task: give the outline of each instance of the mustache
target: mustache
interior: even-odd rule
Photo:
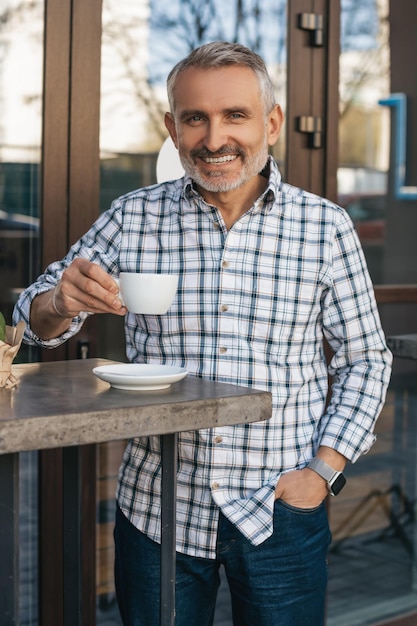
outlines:
[[[231,154],[237,154],[240,156],[244,156],[244,151],[240,147],[236,146],[229,145],[225,145],[220,148],[214,152],[211,151],[206,148],[195,149],[189,152],[192,158],[214,158]]]

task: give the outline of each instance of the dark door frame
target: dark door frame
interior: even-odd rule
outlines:
[[[42,267],[64,256],[70,246],[91,224],[99,215],[99,133],[101,22],[102,0],[45,0],[43,119],[41,178],[41,221]],[[60,449],[39,452],[39,623],[43,626],[56,626],[64,623],[64,588],[63,553],[65,548],[63,534],[66,503],[63,499],[64,468],[66,451]],[[95,493],[96,458],[94,446],[84,446],[79,458],[79,464],[84,476],[89,475],[92,479],[82,484],[82,525],[81,532],[82,570],[82,623],[86,626],[94,626],[96,610],[95,597],[95,520],[96,516]],[[43,351],[43,360],[58,360],[77,357],[77,344],[81,339],[89,340],[90,356],[95,356],[95,323],[91,318],[77,339],[56,350]]]

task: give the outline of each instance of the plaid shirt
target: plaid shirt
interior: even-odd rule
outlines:
[[[331,446],[353,462],[374,443],[374,425],[383,403],[390,374],[391,355],[386,347],[365,262],[352,223],[343,208],[282,182],[275,162],[271,158],[268,189],[228,232],[218,210],[204,202],[187,178],[132,192],[116,200],[84,237],[75,244],[62,262],[53,263],[21,296],[14,317],[28,320],[31,298],[55,285],[63,270],[77,255],[92,260],[116,276],[121,271],[174,272],[181,276],[176,299],[165,316],[126,315],[127,358],[134,362],[158,362],[186,367],[191,375],[271,391],[273,396],[273,418],[264,422],[181,433],[179,439],[177,513],[177,550],[193,556],[214,558],[219,508],[255,546],[271,536],[275,485],[282,473],[305,466],[321,445]],[[127,445],[119,475],[118,503],[131,522],[153,540],[160,541],[160,438],[156,436],[131,440]],[[81,314],[62,337],[42,343],[28,328],[26,339],[51,348],[77,332],[87,314]],[[328,373],[323,348],[323,333],[335,352],[329,370],[334,379],[331,401],[326,408]]]

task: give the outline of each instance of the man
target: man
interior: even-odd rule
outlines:
[[[125,316],[128,360],[183,365],[195,376],[269,390],[273,393],[273,415],[270,421],[180,434],[179,441],[177,513],[177,625],[212,625],[220,564],[224,564],[231,592],[234,623],[240,626],[319,625],[323,624],[327,573],[326,559],[330,536],[324,501],[329,492],[338,493],[346,480],[341,473],[347,461],[353,462],[374,443],[373,429],[389,383],[391,356],[384,342],[368,273],[352,224],[344,210],[323,199],[283,183],[276,164],[267,151],[277,140],[284,119],[262,59],[241,45],[216,42],[198,48],[173,69],[168,79],[170,110],[164,119],[186,172],[185,178],[132,192],[116,200],[60,262],[53,263],[39,279],[23,293],[17,305],[15,320],[22,318],[28,323],[27,340],[52,348],[77,332],[88,313],[112,313]],[[159,620],[160,465],[159,437],[130,440],[120,468],[116,528],[116,589],[124,624],[151,626]],[[120,300],[114,278],[120,271],[165,271],[180,274],[179,293],[165,316],[136,316],[127,312]],[[330,399],[326,407],[328,373],[323,348],[323,335],[335,351],[329,369],[334,381]]]

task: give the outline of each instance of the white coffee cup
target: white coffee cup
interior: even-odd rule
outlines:
[[[178,275],[172,274],[120,272],[119,279],[120,297],[129,312],[140,314],[156,314],[161,315],[167,312],[172,302],[178,287]]]

